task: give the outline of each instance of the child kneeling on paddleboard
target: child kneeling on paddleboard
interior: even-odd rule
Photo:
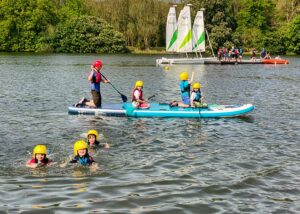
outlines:
[[[198,82],[197,82],[193,84],[192,89],[190,100],[190,105],[191,107],[195,107],[198,108],[202,106],[202,101],[204,97],[203,96],[200,89],[201,87],[200,83]]]
[[[91,70],[89,76],[88,75],[88,79],[90,82],[91,92],[92,96],[92,100],[88,100],[84,98],[77,103],[76,106],[85,105],[94,108],[101,108],[102,104],[102,99],[100,89],[100,84],[101,82],[106,83],[110,83],[110,81],[104,78],[102,78],[102,75],[100,71],[103,65],[102,61],[100,60],[95,60],[91,66]]]
[[[48,159],[46,155],[47,151],[47,149],[45,145],[36,145],[33,150],[32,160],[31,158],[26,164],[27,167],[34,168],[41,166],[45,166],[52,162],[52,161]]]
[[[107,142],[103,143],[100,143],[99,138],[99,134],[97,130],[89,130],[87,134],[87,143],[90,148],[98,148],[96,147],[110,148],[109,144]]]
[[[146,102],[148,101],[147,99],[143,99],[143,81],[139,80],[140,81],[136,81],[135,86],[132,93],[132,105],[136,108],[148,108],[151,106]]]
[[[181,107],[189,107],[190,105],[190,85],[193,81],[194,77],[194,72],[192,72],[192,76],[190,80],[188,80],[188,73],[185,71],[180,74],[180,86],[181,96],[182,102],[178,102],[178,106]]]
[[[72,163],[77,163],[84,166],[88,166],[97,165],[93,158],[89,155],[88,150],[88,145],[85,141],[81,140],[75,142],[74,147],[74,158],[69,162]]]

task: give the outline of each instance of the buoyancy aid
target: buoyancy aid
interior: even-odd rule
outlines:
[[[137,100],[134,95],[134,94],[136,90],[139,91],[140,95],[139,96],[139,100],[143,100],[143,91],[141,90],[139,90],[136,88],[135,87],[132,93],[132,101],[136,101]]]
[[[196,96],[193,101],[200,102],[201,100],[201,92],[199,89],[197,92],[195,91],[192,92],[196,93]]]
[[[49,159],[45,157],[40,163],[44,165],[48,164],[49,163]],[[32,158],[29,162],[29,164],[38,163],[39,163],[37,159],[36,158]]]
[[[188,80],[182,80],[184,81],[180,81],[180,88],[182,96],[184,94],[185,94],[189,95],[190,93],[190,83],[189,85]]]
[[[94,72],[92,79],[92,83],[100,83],[101,81],[101,73],[99,72]]]
[[[79,164],[80,163],[82,165],[89,165],[93,163],[94,162],[93,158],[88,155],[82,156],[84,157],[80,157],[79,155],[75,157],[75,158]]]

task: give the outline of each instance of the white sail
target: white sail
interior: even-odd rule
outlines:
[[[201,10],[197,12],[194,22],[193,27],[193,51],[196,52],[205,52],[205,37],[204,24],[204,20],[203,11]]]
[[[177,28],[176,11],[175,6],[171,6],[173,7],[170,7],[167,19],[166,32],[166,51],[171,52],[176,52],[177,50],[177,38],[178,32]]]
[[[190,52],[192,52],[192,33],[191,24],[190,7],[191,6],[187,5],[181,11],[178,18],[178,32],[177,43],[178,47],[177,52],[185,53]]]

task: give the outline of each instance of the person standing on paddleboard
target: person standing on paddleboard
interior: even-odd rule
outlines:
[[[81,101],[80,100],[80,104],[88,106],[94,108],[101,108],[102,104],[102,99],[100,89],[100,82],[109,83],[110,81],[104,78],[102,78],[102,76],[100,72],[101,69],[103,64],[101,60],[95,60],[91,66],[91,70],[89,76],[88,75],[88,79],[90,82],[91,88],[92,100],[88,100],[84,99]]]

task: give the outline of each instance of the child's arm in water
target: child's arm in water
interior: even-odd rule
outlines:
[[[94,162],[89,166],[91,171],[94,172],[98,170],[99,169],[99,165],[95,162]]]
[[[58,166],[62,167],[60,168],[65,168],[70,162],[71,160],[72,162],[72,156],[70,156],[66,158],[65,162],[64,162]]]
[[[26,164],[26,167],[33,168],[37,168],[38,167],[38,163],[31,163],[30,159]]]
[[[106,142],[102,144],[102,147],[107,149],[110,148],[110,145]]]

